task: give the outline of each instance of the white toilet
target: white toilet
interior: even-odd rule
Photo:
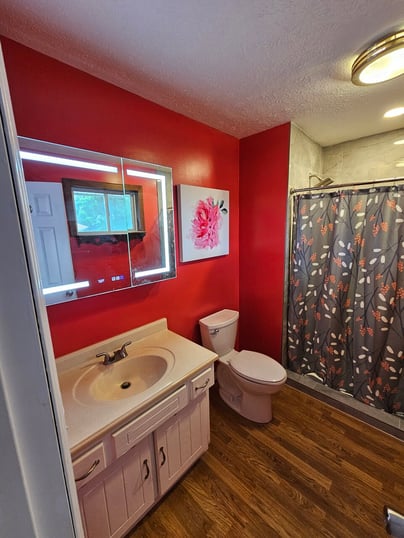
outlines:
[[[266,423],[272,421],[272,395],[278,392],[286,382],[287,374],[283,366],[269,356],[256,352],[244,350],[239,352],[234,349],[237,331],[239,313],[233,310],[225,309],[203,318],[199,321],[203,346],[217,353],[219,357],[216,374],[221,398],[233,409],[241,415],[250,420],[259,423]]]

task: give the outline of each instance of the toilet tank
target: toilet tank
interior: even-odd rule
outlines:
[[[203,346],[222,356],[234,349],[237,333],[237,329],[239,313],[233,310],[225,309],[205,317],[199,320],[202,342]]]

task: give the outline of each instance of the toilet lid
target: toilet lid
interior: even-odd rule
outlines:
[[[270,357],[266,355],[256,352],[243,350],[230,360],[229,365],[237,374],[251,381],[254,381],[265,384],[278,383],[286,379],[286,372],[282,365]]]

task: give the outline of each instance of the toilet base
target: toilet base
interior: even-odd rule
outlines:
[[[263,424],[271,422],[273,417],[272,410],[272,401],[271,396],[261,396],[245,394],[234,395],[222,390],[219,386],[219,395],[226,404],[236,412],[245,418],[253,422]]]
[[[228,366],[219,362],[216,373],[219,387],[219,395],[226,404],[236,412],[245,418],[256,423],[269,423],[272,419],[272,402],[271,393],[267,392],[268,388],[262,385],[253,384],[246,380],[239,379],[230,371]]]

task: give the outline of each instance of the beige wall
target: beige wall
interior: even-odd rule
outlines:
[[[289,188],[302,188],[312,186],[309,182],[309,174],[316,174],[322,177],[331,177],[335,183],[361,183],[379,179],[404,177],[404,145],[393,144],[398,140],[404,140],[404,129],[397,130],[362,138],[323,148],[312,140],[297,126],[292,124],[291,131],[289,174]],[[397,166],[401,162],[403,167]]]
[[[399,178],[404,176],[404,168],[396,166],[401,162],[404,166],[404,145],[397,145],[393,143],[398,140],[404,140],[404,129],[402,129],[342,143],[337,145],[324,148],[323,153],[324,161],[323,174],[331,177],[338,183],[363,182],[371,180],[389,178]]]
[[[322,176],[323,172],[323,148],[312,140],[296,125],[291,123],[290,147],[289,170],[289,188],[302,188],[309,187],[309,175],[314,174]]]

